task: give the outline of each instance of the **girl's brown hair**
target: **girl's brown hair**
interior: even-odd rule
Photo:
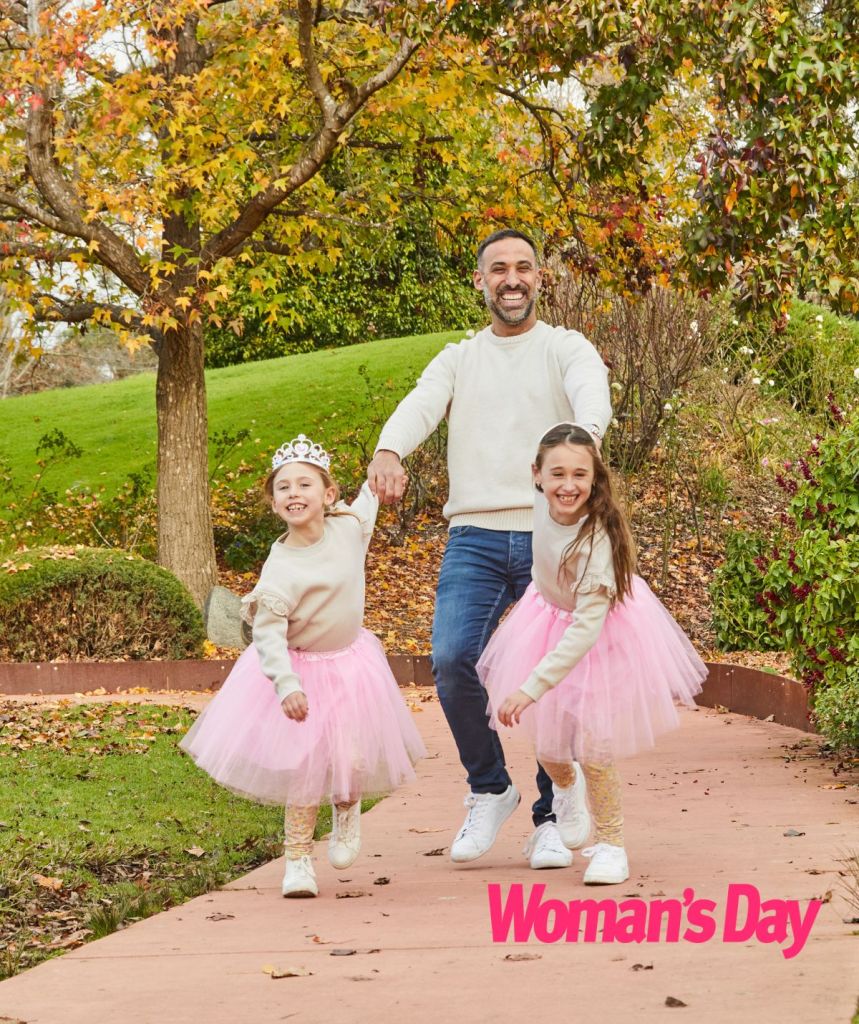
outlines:
[[[324,515],[333,517],[348,515],[354,516],[356,514],[347,509],[338,509],[333,507],[340,499],[340,488],[330,472],[321,467],[311,463],[304,463],[319,474],[325,489],[332,488],[336,491],[334,501],[331,506],[325,506]],[[278,472],[288,463],[284,463],[271,470],[266,477],[263,484],[263,489],[265,496],[269,503],[273,500],[274,490],[274,482]]]
[[[584,447],[591,453],[594,466],[594,479],[591,493],[586,505],[588,517],[575,540],[564,550],[559,568],[559,576],[564,574],[573,556],[588,543],[588,562],[591,556],[596,529],[601,526],[606,532],[612,551],[616,588],[616,595],[612,602],[621,601],[631,590],[632,578],[636,565],[635,545],[625,516],[622,510],[613,484],[611,472],[604,462],[591,435],[584,429],[571,424],[559,424],[547,432],[540,441],[535,461],[536,469],[541,469],[547,452],[563,444]]]

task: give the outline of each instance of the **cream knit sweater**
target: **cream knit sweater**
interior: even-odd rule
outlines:
[[[443,510],[451,526],[472,525],[489,529],[530,531],[532,527],[533,489],[530,472],[538,438],[556,422],[572,420],[601,437],[610,422],[611,409],[606,367],[593,347],[580,333],[538,322],[529,332],[510,337],[497,337],[489,327],[460,342],[447,345],[427,366],[413,390],[402,400],[382,430],[376,450],[391,450],[404,459],[433,432],[443,417],[448,416],[448,441],[449,499]]]

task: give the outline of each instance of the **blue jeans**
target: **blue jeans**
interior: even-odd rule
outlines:
[[[501,792],[511,783],[498,733],[488,725],[486,692],[478,678],[475,665],[505,610],[522,596],[531,580],[532,540],[530,532],[496,531],[473,526],[451,528],[438,582],[432,637],[432,667],[439,697],[473,793]],[[534,825],[552,820],[552,781],[538,763],[537,784],[541,795],[532,808]]]

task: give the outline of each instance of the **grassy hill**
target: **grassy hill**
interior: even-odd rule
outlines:
[[[263,449],[270,450],[302,430],[329,445],[357,422],[367,403],[367,389],[357,369],[365,364],[372,382],[390,380],[403,391],[445,343],[463,338],[462,330],[440,334],[392,339],[207,371],[210,433],[250,428]],[[155,375],[144,373],[121,381],[77,388],[55,390],[0,401],[0,456],[8,462],[14,480],[25,481],[36,472],[36,446],[43,435],[57,427],[84,451],[82,457],[51,468],[47,483],[53,489],[96,487],[105,484],[109,492],[119,486],[129,474],[156,460]]]

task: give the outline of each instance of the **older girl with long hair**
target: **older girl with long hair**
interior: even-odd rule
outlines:
[[[583,846],[592,827],[584,795],[587,788],[596,828],[595,844],[582,854],[591,859],[584,876],[585,884],[618,884],[630,876],[624,841],[620,781],[614,761],[652,746],[657,736],[679,725],[675,699],[690,705],[708,671],[683,632],[635,570],[635,546],[613,486],[611,476],[589,432],[567,422],[552,428],[541,440],[532,470],[536,491],[533,542],[533,583],[505,622],[496,631],[478,664],[478,672],[487,690],[492,724],[521,725],[534,741],[537,757],[552,779],[557,823],[547,822],[541,828],[558,830],[565,847]],[[570,852],[551,866],[564,866],[573,860]]]

